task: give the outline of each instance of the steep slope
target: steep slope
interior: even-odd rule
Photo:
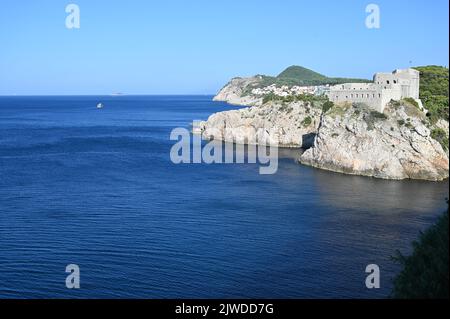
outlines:
[[[360,105],[336,106],[322,115],[321,123],[313,147],[304,152],[299,159],[301,163],[323,169],[342,173],[377,177],[387,179],[419,179],[436,181],[448,178],[449,174],[449,159],[441,144],[432,137],[430,129],[426,125],[427,121],[425,115],[413,106],[406,103],[393,103],[382,114]]]
[[[247,106],[256,105],[260,105],[262,101],[262,97],[257,97],[250,94],[245,94],[245,90],[249,87],[255,86],[262,81],[262,77],[258,76],[253,77],[245,78],[234,78],[223,87],[213,99],[215,101],[221,101],[226,102],[233,105],[240,105]]]
[[[425,107],[429,112],[428,116],[433,123],[434,123],[440,120],[444,120],[448,122],[449,118],[449,69],[445,67],[432,65],[434,66],[429,66],[415,67],[416,70],[420,71],[420,97]]]
[[[318,128],[324,100],[317,100],[311,101],[301,100],[297,100],[289,103],[282,101],[271,101],[259,106],[255,106],[241,109],[216,113],[210,116],[207,121],[201,122],[195,129],[195,133],[202,134],[203,139],[212,139],[241,144],[247,144],[270,145],[295,148],[311,146]]]

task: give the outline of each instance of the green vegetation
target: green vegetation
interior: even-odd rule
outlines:
[[[429,120],[422,110],[414,106],[409,103],[404,103],[404,109],[405,113],[410,117],[408,120],[412,120],[410,118],[414,118],[421,119],[419,120],[423,121],[429,122]]]
[[[307,105],[311,105],[313,107],[319,107],[321,106],[329,100],[326,96],[319,96],[307,94],[294,95],[284,96],[286,97],[279,96],[273,93],[268,93],[270,94],[266,94],[263,98],[263,104],[273,101],[271,102],[289,103],[302,101],[300,102],[306,102]]]
[[[431,137],[439,142],[444,150],[448,150],[449,145],[449,141],[448,137],[443,129],[439,128],[434,128],[431,132]]]
[[[318,73],[306,68],[298,66],[290,66],[280,73],[277,77],[279,79],[289,79],[301,81],[307,81],[314,82],[322,81],[327,78],[326,77]]]
[[[403,100],[408,103],[412,105],[418,109],[420,109],[419,105],[416,100],[412,99],[414,98],[406,97],[408,98],[404,98]]]
[[[267,103],[271,101],[276,101],[278,98],[278,96],[273,93],[269,93],[271,94],[268,94],[263,97],[263,101],[262,102],[263,104]]]
[[[342,78],[338,78],[328,77],[324,75],[318,73],[306,68],[299,66],[290,66],[282,72],[276,77],[270,76],[262,76],[261,75],[262,79],[259,83],[255,84],[244,90],[244,94],[248,94],[248,92],[257,87],[265,87],[274,84],[277,86],[281,86],[285,85],[290,86],[296,85],[303,86],[308,86],[319,85],[332,84],[330,85],[352,82],[358,82],[365,83],[370,81],[366,79]]]
[[[397,251],[397,256],[392,258],[403,266],[403,269],[394,280],[394,287],[392,293],[392,298],[406,298],[410,299],[425,298],[436,298],[449,299],[449,212],[447,207],[447,212],[442,215],[437,222],[426,231],[420,234],[419,240],[413,243],[413,251],[411,255],[406,257]]]
[[[449,117],[449,68],[438,66],[423,66],[414,68],[420,72],[420,97],[425,107],[428,111],[428,116],[432,125],[440,119],[444,119],[448,121]],[[331,85],[349,82],[370,82],[369,80],[363,79],[341,78],[335,78],[329,77],[300,66],[290,66],[277,76],[262,76],[260,81],[249,86],[244,89],[243,96],[250,94],[252,89],[259,87],[265,87],[274,84],[277,86],[288,85],[288,86],[299,85],[303,86],[308,85],[318,85],[331,84]],[[405,101],[417,108],[418,106],[417,102],[412,99],[405,98]],[[263,98],[266,102],[274,99],[270,95]],[[398,102],[394,103],[394,107],[398,105]]]
[[[325,113],[332,108],[333,108],[334,104],[332,101],[327,101],[322,105],[322,109],[323,113]]]
[[[306,116],[302,122],[302,125],[305,127],[309,126],[312,122],[312,121],[311,117],[307,116],[307,118]]]
[[[353,106],[349,103],[341,103],[343,104],[335,105],[333,106],[330,111],[326,114],[334,118],[337,116],[343,117],[346,113],[348,109],[352,107]]]
[[[392,100],[389,102],[395,109],[397,109],[403,104],[399,101],[390,99]]]
[[[370,112],[370,114],[373,118],[382,119],[387,119],[387,116],[383,113],[381,113],[377,111],[374,110]]]
[[[369,112],[364,114],[363,119],[366,123],[368,127],[367,129],[369,130],[373,130],[374,128],[375,123],[378,121],[387,119],[387,116],[384,114],[377,111],[372,110]]]
[[[331,78],[318,73],[306,68],[299,66],[290,66],[278,75],[276,78],[277,81],[285,83],[290,83],[293,85],[316,85],[333,84],[337,84],[349,82],[370,82],[365,79],[338,78]]]
[[[429,111],[427,115],[430,119],[431,123],[435,123],[437,120],[442,119],[449,120],[449,68],[438,66],[424,66],[422,67],[415,67],[416,70],[420,71],[420,97],[425,107]]]

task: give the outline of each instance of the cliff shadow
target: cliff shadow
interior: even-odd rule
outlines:
[[[302,149],[306,150],[307,149],[311,148],[314,144],[315,136],[316,138],[317,133],[310,133],[302,135]]]

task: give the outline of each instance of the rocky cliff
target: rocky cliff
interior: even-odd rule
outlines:
[[[237,105],[249,106],[254,105],[262,105],[262,98],[254,96],[248,92],[244,92],[247,88],[254,84],[256,84],[263,79],[259,76],[253,76],[255,77],[241,78],[234,78],[221,89],[218,94],[214,97],[213,101],[221,101],[226,102],[230,104]]]
[[[206,139],[215,139],[242,144],[252,144],[277,145],[283,147],[300,147],[307,149],[299,158],[300,163],[327,170],[349,174],[361,175],[387,179],[419,179],[436,181],[448,178],[449,170],[448,146],[441,144],[432,137],[432,130],[438,126],[430,124],[426,116],[414,106],[404,101],[391,103],[382,114],[362,104],[335,105],[323,112],[323,101],[291,101],[279,100],[237,110],[216,113],[210,116],[207,121],[200,122],[195,130]],[[448,122],[436,124],[445,127],[448,141]]]
[[[360,105],[336,106],[322,115],[320,123],[313,147],[305,151],[300,158],[301,163],[323,169],[350,174],[354,174],[387,179],[419,179],[436,181],[446,179],[449,175],[449,162],[448,155],[439,142],[432,138],[426,116],[416,108],[406,103],[397,103],[390,105],[383,114],[377,112]]]
[[[310,147],[313,142],[314,135],[317,131],[320,121],[320,116],[322,111],[320,103],[314,103],[302,101],[298,101],[290,103],[286,103],[279,101],[272,101],[259,106],[255,106],[241,109],[222,112],[217,113],[210,116],[207,121],[199,123],[196,128],[197,132],[202,134],[203,138],[208,139],[215,139],[242,144],[255,144],[276,145],[284,147]]]
[[[276,145],[283,147],[301,147],[306,150],[299,158],[300,163],[331,171],[390,179],[420,179],[438,181],[449,177],[449,164],[448,83],[448,68],[432,66],[416,68],[421,72],[421,96],[428,111],[427,116],[409,101],[392,101],[383,113],[379,113],[362,104],[346,104],[338,106],[324,100],[319,94],[303,91],[295,86],[333,84],[351,82],[368,82],[358,79],[330,78],[303,67],[291,66],[275,77],[261,75],[245,78],[234,78],[215,96],[214,101],[222,101],[237,105],[250,106],[242,109],[213,114],[207,121],[201,122],[194,128],[194,132],[201,134],[206,139],[216,139],[234,143]]]

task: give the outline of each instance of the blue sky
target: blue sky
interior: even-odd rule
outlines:
[[[259,74],[275,75],[291,64],[301,65],[330,76],[364,77],[370,78],[375,71],[388,71],[413,65],[449,65],[448,0],[401,0],[365,1],[355,0],[237,1],[231,0],[185,1],[167,0],[163,1],[141,0],[118,1],[94,0],[1,0],[0,8],[0,95],[81,94],[106,94],[117,92],[132,94],[213,94],[232,77]],[[81,29],[66,29],[65,24],[66,15],[65,8],[70,2],[79,5],[81,13]],[[369,29],[365,27],[366,7],[370,2],[380,6],[381,29]]]

